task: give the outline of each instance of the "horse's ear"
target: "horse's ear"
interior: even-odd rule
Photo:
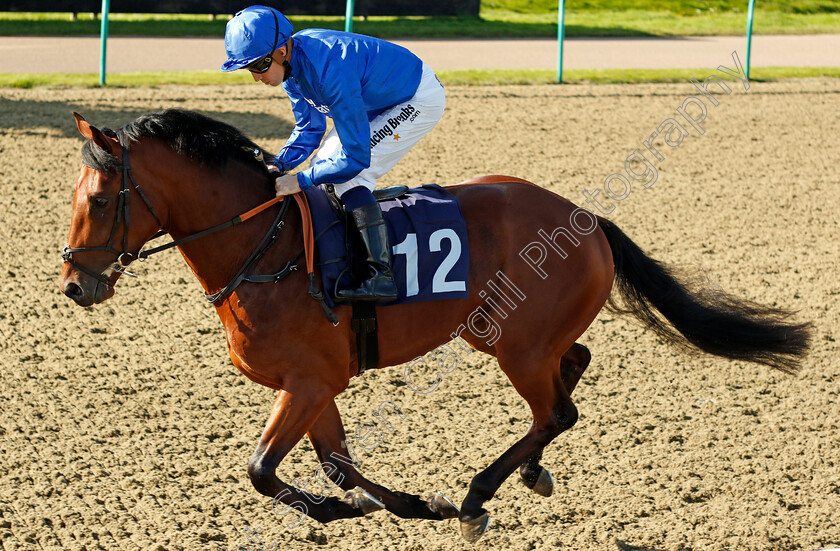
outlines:
[[[119,144],[114,138],[110,138],[104,134],[98,129],[87,122],[81,114],[73,112],[77,127],[81,134],[86,138],[93,141],[99,147],[104,150],[114,154],[119,150]]]

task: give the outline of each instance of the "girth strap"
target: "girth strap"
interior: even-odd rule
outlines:
[[[356,334],[358,361],[358,369],[357,376],[362,374],[365,370],[376,368],[379,362],[378,349],[378,337],[375,301],[352,301],[352,315],[351,328]]]

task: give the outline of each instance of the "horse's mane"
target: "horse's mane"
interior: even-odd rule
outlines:
[[[206,167],[222,170],[232,159],[266,172],[265,164],[254,157],[254,150],[263,150],[235,127],[194,111],[178,109],[168,109],[164,111],[144,115],[116,131],[106,128],[100,129],[105,134],[118,139],[123,147],[130,148],[131,143],[147,137],[161,140],[179,154],[187,157]],[[82,161],[85,166],[110,174],[117,172],[120,167],[120,160],[97,146],[91,141],[87,141],[82,148]]]

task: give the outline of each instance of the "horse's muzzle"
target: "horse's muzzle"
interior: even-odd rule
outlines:
[[[73,282],[67,282],[64,286],[63,291],[66,296],[72,299],[77,302],[83,299],[84,293],[80,286]]]
[[[79,274],[78,279],[67,277],[62,277],[60,284],[61,291],[80,306],[87,307],[100,303],[112,297],[115,291],[113,284],[105,284],[92,278],[86,278],[83,274]]]

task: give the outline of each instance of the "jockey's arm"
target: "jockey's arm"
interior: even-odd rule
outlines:
[[[334,78],[324,79],[321,84],[323,96],[327,101],[341,145],[340,150],[326,160],[321,161],[298,174],[302,189],[325,183],[342,183],[348,181],[370,166],[371,153],[370,138],[370,124],[367,117],[367,110],[361,94],[361,84],[353,78]]]
[[[295,119],[295,127],[285,145],[280,151],[268,164],[276,166],[283,172],[287,172],[304,162],[320,144],[326,129],[326,116],[310,106],[291,80],[283,82],[283,87],[289,97]]]

